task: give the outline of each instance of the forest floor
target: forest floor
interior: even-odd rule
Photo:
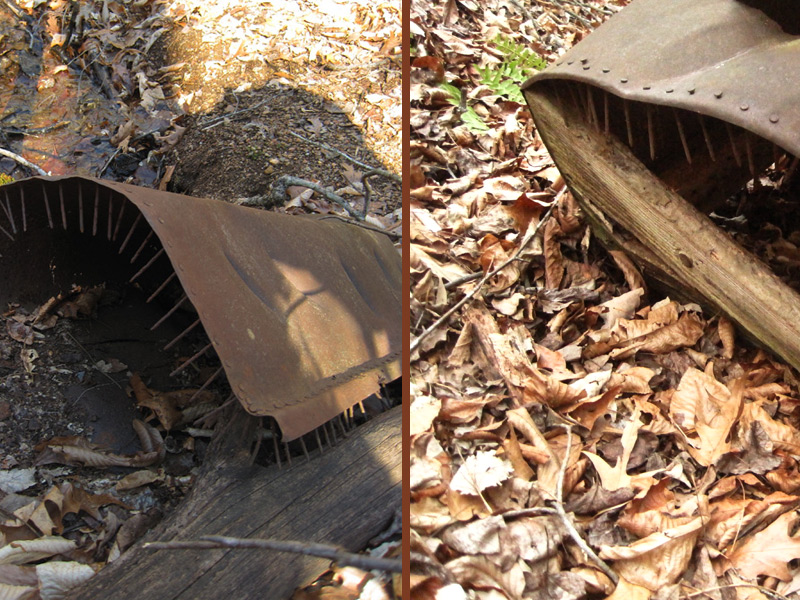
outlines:
[[[540,67],[527,48],[550,64],[628,2],[543,2],[412,2],[410,261],[411,265],[411,536],[413,597],[422,599],[669,598],[757,599],[796,598],[800,589],[799,491],[800,379],[793,368],[740,338],[729,319],[665,296],[648,283],[625,254],[607,252],[596,240],[543,144],[517,85]],[[774,167],[732,200],[730,235],[767,262],[784,281],[796,283],[796,224],[784,217],[797,209],[797,192]]]

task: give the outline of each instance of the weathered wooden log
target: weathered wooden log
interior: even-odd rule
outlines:
[[[735,243],[706,216],[670,188],[638,159],[626,144],[586,121],[576,106],[561,101],[556,91],[557,81],[542,81],[524,90],[538,130],[568,184],[590,219],[599,237],[608,244],[623,248],[651,275],[672,288],[710,308],[728,315],[762,344],[779,355],[796,368],[800,368],[800,296],[782,282],[767,266]]]
[[[118,559],[85,584],[71,592],[70,599],[193,600],[227,598],[287,598],[296,587],[307,583],[324,571],[329,561],[300,555],[255,550],[225,549],[193,550],[150,550],[142,547],[144,542],[195,539],[204,535],[271,538],[328,543],[356,552],[388,525],[401,503],[401,411],[398,407],[356,429],[332,449],[307,461],[295,459],[292,466],[249,466],[249,445],[256,420],[237,406],[237,413],[221,436],[209,448],[210,455],[190,495],[179,506],[175,512]]]

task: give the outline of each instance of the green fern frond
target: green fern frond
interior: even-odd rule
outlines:
[[[481,83],[489,88],[498,95],[505,97],[514,102],[523,103],[524,99],[519,87],[534,71],[541,70],[546,67],[546,61],[528,48],[509,38],[498,36],[493,42],[498,49],[506,55],[502,62],[498,65],[493,65],[478,69],[481,76]]]

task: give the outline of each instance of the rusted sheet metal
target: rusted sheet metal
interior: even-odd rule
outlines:
[[[401,260],[387,236],[331,218],[289,216],[224,203],[94,179],[73,177],[35,177],[2,187],[12,204],[22,202],[32,223],[34,211],[45,211],[44,189],[50,199],[47,210],[56,212],[59,187],[67,202],[75,206],[75,191],[80,185],[87,223],[92,220],[91,199],[100,197],[101,231],[104,215],[116,214],[116,207],[104,205],[105,199],[113,205],[114,193],[136,205],[159,238],[222,363],[232,390],[250,414],[275,417],[285,440],[295,439],[328,421],[377,390],[379,383],[400,376],[401,337]]]
[[[800,42],[800,18],[794,3],[781,1],[701,0],[634,0],[631,4],[598,28],[552,65],[526,82],[523,90],[547,79],[573,80],[598,87],[626,99],[681,108],[718,118],[751,131],[796,155],[800,155]]]

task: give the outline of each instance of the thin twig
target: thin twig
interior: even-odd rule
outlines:
[[[322,142],[318,142],[307,138],[299,134],[289,131],[289,134],[309,144],[314,145],[328,151],[338,155],[355,165],[374,173],[390,179],[401,185],[403,179],[398,175],[386,170],[370,166],[327,144]]]
[[[220,536],[203,536],[198,540],[188,541],[154,542],[144,544],[145,548],[157,550],[162,549],[179,549],[252,548],[294,553],[330,559],[341,566],[352,566],[367,570],[379,570],[398,573],[402,572],[402,560],[381,558],[351,553],[332,545],[270,539],[248,539]]]
[[[330,214],[321,216],[320,219],[336,219],[346,223],[350,224],[386,235],[394,240],[398,240],[402,239],[402,234],[395,233],[391,231],[379,228],[360,221],[356,221],[343,217],[340,215],[332,215]]]
[[[682,599],[687,600],[708,594],[711,592],[729,589],[741,588],[756,589],[776,600],[788,600],[787,596],[778,593],[765,587],[756,584],[740,583],[719,586],[697,591],[681,596]]]
[[[252,106],[229,113],[210,118],[207,120],[200,123],[204,131],[212,128],[226,120],[230,120],[234,118],[242,115],[248,112],[250,112],[260,107],[265,104],[268,100],[262,100]]]
[[[19,164],[26,167],[40,175],[46,176],[49,174],[38,166],[19,155],[10,151],[0,148],[0,155],[11,159],[15,161]]]
[[[536,225],[533,230],[528,233],[512,256],[499,266],[487,272],[469,293],[468,293],[458,302],[415,338],[410,345],[410,353],[413,354],[418,348],[422,340],[424,339],[443,324],[447,322],[454,313],[473,298],[488,280],[508,265],[517,259],[519,255],[536,235],[552,213],[560,198],[563,193],[563,189],[552,203],[542,218]]]
[[[279,203],[283,203],[288,186],[294,185],[308,188],[322,195],[327,199],[342,207],[351,217],[360,221],[365,219],[357,210],[350,206],[348,202],[338,195],[313,182],[292,176],[285,175],[278,178],[273,184],[272,193],[274,199]]]
[[[563,425],[566,431],[567,438],[564,458],[561,463],[558,474],[557,481],[555,504],[555,508],[557,513],[572,539],[589,558],[594,563],[604,572],[616,586],[619,581],[619,577],[588,545],[582,538],[581,535],[575,527],[571,519],[564,509],[563,500],[563,487],[565,475],[571,449],[572,437],[572,431],[570,425]]]

